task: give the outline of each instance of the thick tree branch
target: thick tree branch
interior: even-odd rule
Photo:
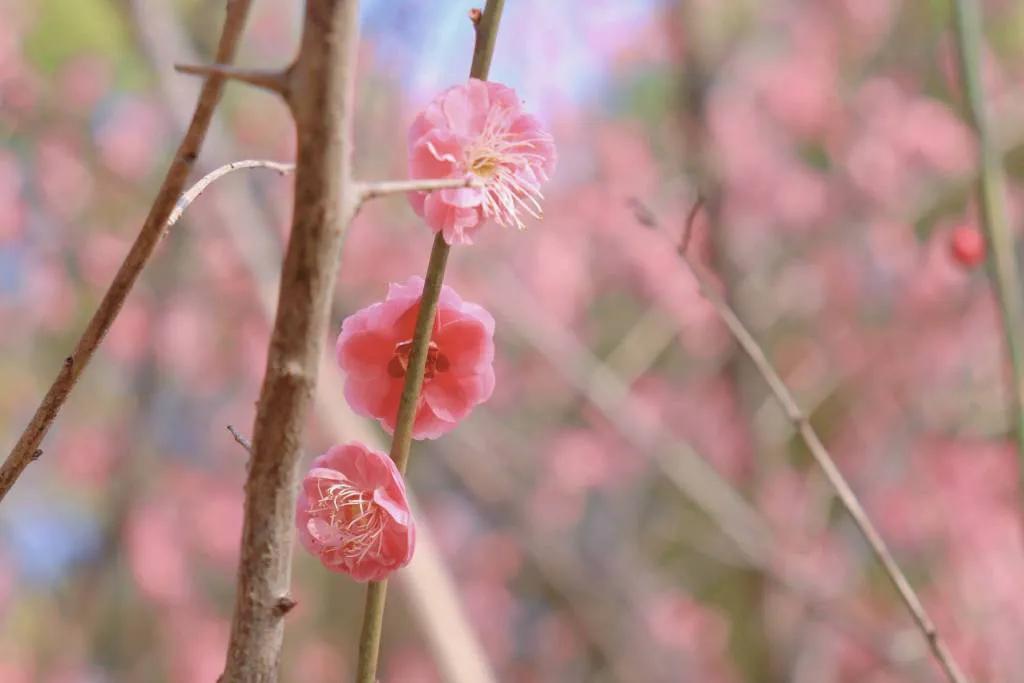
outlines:
[[[951,683],[964,683],[968,681],[942,639],[909,581],[894,559],[887,545],[871,521],[856,495],[836,465],[834,460],[760,345],[731,308],[717,292],[711,282],[690,259],[686,250],[696,212],[691,211],[678,250],[680,258],[697,281],[702,293],[712,306],[741,348],[747,354],[777,400],[836,493],[841,503],[870,546],[928,644],[936,660]],[[657,224],[651,211],[638,212],[638,221],[654,228]],[[641,206],[634,201],[634,207]]]
[[[72,353],[66,359],[56,378],[21,436],[0,469],[0,501],[5,496],[27,465],[41,454],[39,446],[46,433],[119,312],[125,300],[152,254],[172,213],[201,147],[223,89],[223,78],[213,75],[204,83],[190,123],[144,224]],[[235,0],[229,4],[216,55],[217,63],[228,63],[233,60],[252,0]]]
[[[280,282],[277,310],[253,432],[251,464],[246,485],[245,509],[235,608],[223,683],[276,683],[284,628],[281,599],[288,596],[298,464],[302,431],[309,413],[327,326],[330,295],[337,271],[343,235],[355,209],[357,197],[351,169],[352,147],[353,90],[358,34],[358,0],[307,0],[299,55],[289,71],[288,103],[296,124],[297,142],[293,219]]]
[[[430,256],[403,389],[400,399],[390,456],[400,471],[405,472],[410,452],[412,429],[423,381],[429,344],[450,248],[439,231],[434,241]],[[358,655],[357,683],[375,683],[387,584],[387,580],[368,584]],[[470,78],[487,79],[504,4],[504,0],[488,0],[480,17],[471,15],[476,35]]]

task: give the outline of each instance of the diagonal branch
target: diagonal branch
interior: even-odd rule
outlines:
[[[928,644],[936,660],[951,683],[964,683],[968,682],[926,611],[920,599],[907,578],[894,559],[889,549],[812,425],[771,363],[763,349],[736,314],[716,291],[710,281],[690,259],[685,248],[696,212],[691,211],[678,252],[682,261],[698,282],[701,291],[765,381],[838,496],[840,501],[870,546]],[[637,219],[651,227],[657,227],[651,211],[644,211]],[[634,207],[641,205],[634,200]]]
[[[223,78],[214,76],[204,82],[190,123],[144,224],[72,353],[66,359],[56,378],[18,441],[0,468],[0,501],[4,497],[30,462],[39,457],[41,442],[80,376],[91,360],[100,343],[116,318],[124,302],[157,245],[177,201],[183,190],[189,173],[197,157],[223,89]],[[252,0],[237,0],[228,4],[227,13],[217,49],[216,60],[222,64],[233,60]]]

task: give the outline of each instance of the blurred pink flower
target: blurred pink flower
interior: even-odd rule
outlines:
[[[126,98],[116,104],[110,114],[97,129],[95,136],[101,159],[113,172],[128,180],[136,180],[144,178],[151,168],[157,152],[164,139],[164,128],[159,108],[140,98]]]
[[[184,604],[192,597],[191,570],[185,548],[181,521],[176,511],[168,501],[148,502],[134,510],[129,518],[125,533],[125,539],[128,562],[131,572],[141,592],[152,600],[160,604]]]
[[[413,428],[413,439],[436,438],[449,431],[476,406],[489,398],[494,388],[494,320],[486,310],[475,304],[464,302],[453,289],[444,285],[441,292],[429,349],[422,393]],[[344,320],[337,344],[337,360],[348,376],[345,386],[345,396],[355,412],[377,419],[390,432],[394,431],[424,280],[414,276],[404,283],[391,283],[385,300],[362,309]]]
[[[17,157],[3,149],[0,153],[0,242],[6,242],[20,237],[25,225],[27,214],[27,207],[22,195],[22,188],[23,178]]]
[[[82,150],[80,141],[70,136],[52,133],[38,139],[36,155],[36,180],[40,188],[47,209],[64,220],[71,220],[78,217],[93,199],[95,185],[92,174],[82,160],[86,156]]]
[[[303,480],[297,504],[297,525],[301,541],[307,550],[318,557],[327,569],[348,574],[358,581],[381,580],[411,561],[415,543],[415,527],[408,503],[402,476],[388,456],[356,442],[332,448],[317,458]]]
[[[219,677],[224,665],[224,653],[227,646],[230,624],[222,618],[196,611],[194,607],[170,612],[161,622],[167,651],[175,653],[170,659],[170,673],[169,680],[173,683],[194,683],[198,681],[214,681]]]
[[[599,489],[611,483],[615,475],[621,473],[616,471],[612,456],[609,452],[609,441],[598,434],[581,429],[566,432],[556,436],[551,447],[551,456],[547,459],[548,470],[555,483],[569,493],[581,493],[594,489]]]
[[[337,672],[346,670],[347,666],[336,646],[323,640],[305,637],[302,641],[296,656],[291,660],[292,672],[285,680],[296,680],[311,683],[327,683],[337,680]]]
[[[243,515],[243,498],[241,488],[237,486],[222,485],[212,482],[203,487],[191,486],[200,493],[189,507],[188,512],[193,531],[192,536],[194,543],[208,557],[227,568],[234,566],[239,552],[238,541],[242,529]]]
[[[643,607],[643,620],[650,638],[657,644],[671,652],[684,654],[684,674],[681,680],[693,680],[723,682],[737,680],[732,668],[728,650],[730,625],[727,618],[715,609],[704,605],[687,595],[670,589],[660,594],[653,595]]]
[[[61,475],[78,486],[85,487],[99,487],[107,482],[117,458],[116,440],[110,429],[100,429],[94,426],[75,425],[62,432],[55,449]]]
[[[409,134],[409,174],[416,179],[473,177],[483,183],[483,188],[459,188],[409,194],[412,207],[435,232],[441,232],[448,244],[471,243],[473,236],[485,219],[492,219],[505,227],[525,228],[520,211],[540,219],[542,194],[539,188],[555,169],[556,153],[552,138],[536,118],[523,112],[515,91],[501,84],[471,78],[467,84],[451,87],[436,97],[414,121]]]
[[[19,661],[0,661],[0,679],[6,683],[31,683],[35,678],[32,666],[27,663],[23,663]]]
[[[109,59],[94,54],[85,54],[74,58],[65,65],[58,76],[58,85],[61,98],[68,109],[84,116],[90,115],[96,104],[110,89],[114,74],[113,66]]]
[[[390,656],[386,664],[386,674],[381,678],[381,683],[439,683],[442,679],[438,673],[434,660],[428,653],[418,648],[405,646]]]

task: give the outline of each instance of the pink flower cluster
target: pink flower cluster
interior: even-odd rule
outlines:
[[[540,218],[541,186],[555,167],[554,143],[535,118],[522,112],[514,91],[503,85],[471,79],[468,84],[447,89],[416,118],[410,132],[409,174],[416,179],[472,178],[478,182],[471,187],[414,193],[409,197],[414,209],[448,244],[467,243],[486,219],[523,228],[520,211]],[[401,473],[388,456],[357,443],[336,446],[316,459],[304,478],[297,505],[297,524],[303,545],[329,569],[347,574],[360,581],[381,580],[410,561],[415,542],[415,527]],[[476,406],[488,399],[494,388],[494,318],[481,306],[464,301],[451,287],[442,286],[429,342],[422,388],[412,425],[413,439],[434,439],[452,430]],[[414,276],[403,283],[391,283],[385,298],[344,319],[336,346],[337,362],[346,374],[345,397],[356,413],[376,419],[390,433],[394,432],[408,369],[425,280]]]

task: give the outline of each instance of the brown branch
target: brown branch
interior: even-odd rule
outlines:
[[[681,259],[697,281],[701,291],[765,381],[838,496],[841,503],[870,546],[928,644],[935,658],[951,683],[964,683],[968,681],[945,644],[908,579],[896,562],[887,545],[871,521],[856,495],[836,465],[834,460],[760,345],[731,308],[716,291],[710,281],[690,259],[685,249],[689,231],[687,230],[677,249]]]
[[[126,298],[152,255],[185,184],[210,124],[213,112],[223,90],[223,78],[212,76],[204,83],[191,121],[143,226],[71,355],[67,359],[34,415],[0,469],[0,501],[4,497],[30,462],[40,456],[40,443],[119,312]],[[217,62],[226,64],[233,60],[252,0],[236,0],[229,4],[216,55]]]
[[[180,73],[207,77],[216,76],[225,79],[234,80],[273,92],[287,98],[289,89],[289,70],[273,71],[267,70],[245,69],[219,63],[208,65],[193,65],[175,64],[174,69]]]
[[[254,425],[251,464],[247,479],[243,529],[235,607],[223,683],[270,683],[277,680],[283,632],[283,615],[279,607],[289,588],[298,460],[303,427],[309,414],[327,327],[330,295],[337,271],[343,235],[358,201],[351,173],[353,89],[358,33],[358,0],[307,0],[299,54],[289,73],[288,103],[298,131],[293,219],[280,282],[276,316]]]

